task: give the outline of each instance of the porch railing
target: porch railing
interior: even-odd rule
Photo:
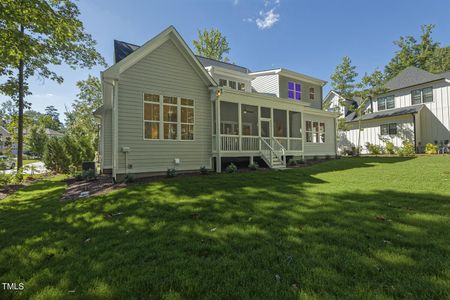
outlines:
[[[263,146],[262,141],[264,141],[271,147],[276,151],[281,150],[283,148],[285,152],[288,151],[295,151],[302,152],[302,138],[281,138],[277,137],[273,138],[268,137],[250,136],[226,135],[220,135],[220,143],[221,145],[220,150],[226,152],[257,152],[263,150]],[[216,137],[214,134],[213,139],[213,151],[217,151],[218,147]]]

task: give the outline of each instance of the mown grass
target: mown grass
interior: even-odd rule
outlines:
[[[0,202],[0,282],[23,282],[26,288],[21,292],[0,291],[0,298],[85,298],[242,299],[246,298],[279,299],[293,298],[310,299],[338,298],[387,299],[449,299],[450,292],[450,157],[435,156],[413,158],[363,158],[329,161],[311,167],[286,171],[215,175],[178,178],[131,187],[98,197],[62,204],[58,200],[65,187],[58,178],[34,184]]]
[[[26,160],[23,160],[23,164],[24,166],[32,163],[39,162],[39,160],[37,159],[30,159]]]

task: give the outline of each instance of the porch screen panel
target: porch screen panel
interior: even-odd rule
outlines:
[[[277,137],[287,137],[287,115],[285,110],[281,110],[275,109],[273,111],[274,119],[273,117],[274,129],[274,136]]]
[[[289,127],[290,137],[293,138],[301,138],[301,113],[299,112],[294,112],[290,111],[289,114]]]
[[[221,102],[220,103],[220,130],[221,134],[230,135],[238,135],[239,132],[238,127],[238,104],[236,103],[232,103],[223,101]]]
[[[242,121],[242,135],[247,136],[258,136],[258,107],[256,106],[246,105],[242,105],[241,109]]]

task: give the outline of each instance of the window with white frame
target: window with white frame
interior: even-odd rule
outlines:
[[[314,87],[310,87],[309,90],[309,98],[310,100],[314,100],[315,98],[315,89]]]
[[[411,103],[412,105],[430,102],[433,102],[433,89],[432,87],[428,87],[426,88],[414,90],[411,93]]]
[[[225,79],[219,79],[219,86],[226,87],[227,85],[227,80]]]
[[[325,123],[321,122],[311,121],[306,121],[306,126],[305,130],[306,134],[306,142],[315,143],[325,143]]]
[[[181,103],[180,107],[181,113],[181,140],[194,140],[194,103],[193,99],[181,98]]]
[[[238,83],[238,90],[243,91],[245,91],[245,83],[239,82]]]
[[[233,89],[236,89],[236,81],[233,81],[229,80],[228,82],[228,86]]]
[[[145,94],[144,97],[144,139],[160,139],[159,133],[160,119],[160,96],[153,94]]]
[[[395,98],[392,94],[391,96],[381,97],[377,98],[378,106],[378,111],[395,108]]]
[[[397,123],[391,123],[387,124],[384,124],[380,125],[380,129],[381,135],[396,135],[397,133]]]
[[[170,96],[163,96],[155,94],[144,94],[144,139],[154,140],[158,139],[171,140],[194,140],[194,100],[186,98],[181,98]]]
[[[301,100],[301,84],[296,82],[288,82],[288,98],[291,99]]]

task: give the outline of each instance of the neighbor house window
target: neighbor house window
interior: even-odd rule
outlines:
[[[243,91],[245,91],[245,83],[239,82],[238,85],[238,90]]]
[[[164,139],[173,140],[177,140],[177,132],[178,114],[177,109],[178,111],[178,101],[177,97],[163,96],[163,121]]]
[[[153,94],[145,94],[144,97],[144,139],[159,139],[160,113],[160,96]]]
[[[227,80],[225,79],[219,79],[219,86],[223,86],[221,87],[227,86]]]
[[[301,85],[300,83],[292,82],[288,82],[288,98],[291,99],[301,100]]]
[[[378,105],[378,110],[380,111],[382,110],[395,108],[395,97],[392,95],[393,96],[381,97],[377,99]]]
[[[314,100],[315,98],[315,89],[316,88],[312,87],[309,89],[309,98],[310,100]]]
[[[422,88],[423,101],[424,103],[428,102],[432,102],[433,100],[433,91],[432,87],[428,87],[423,89]]]
[[[382,135],[396,135],[397,133],[397,124],[395,123],[390,123],[388,124],[384,124],[380,125],[381,136]]]
[[[236,89],[236,81],[228,81],[229,85],[230,88],[235,89]]]
[[[411,93],[411,101],[412,105],[419,104],[421,103],[421,90],[419,89],[417,90],[413,90]]]
[[[194,101],[191,99],[181,98],[181,109],[180,107],[181,113],[181,140],[194,140]]]

